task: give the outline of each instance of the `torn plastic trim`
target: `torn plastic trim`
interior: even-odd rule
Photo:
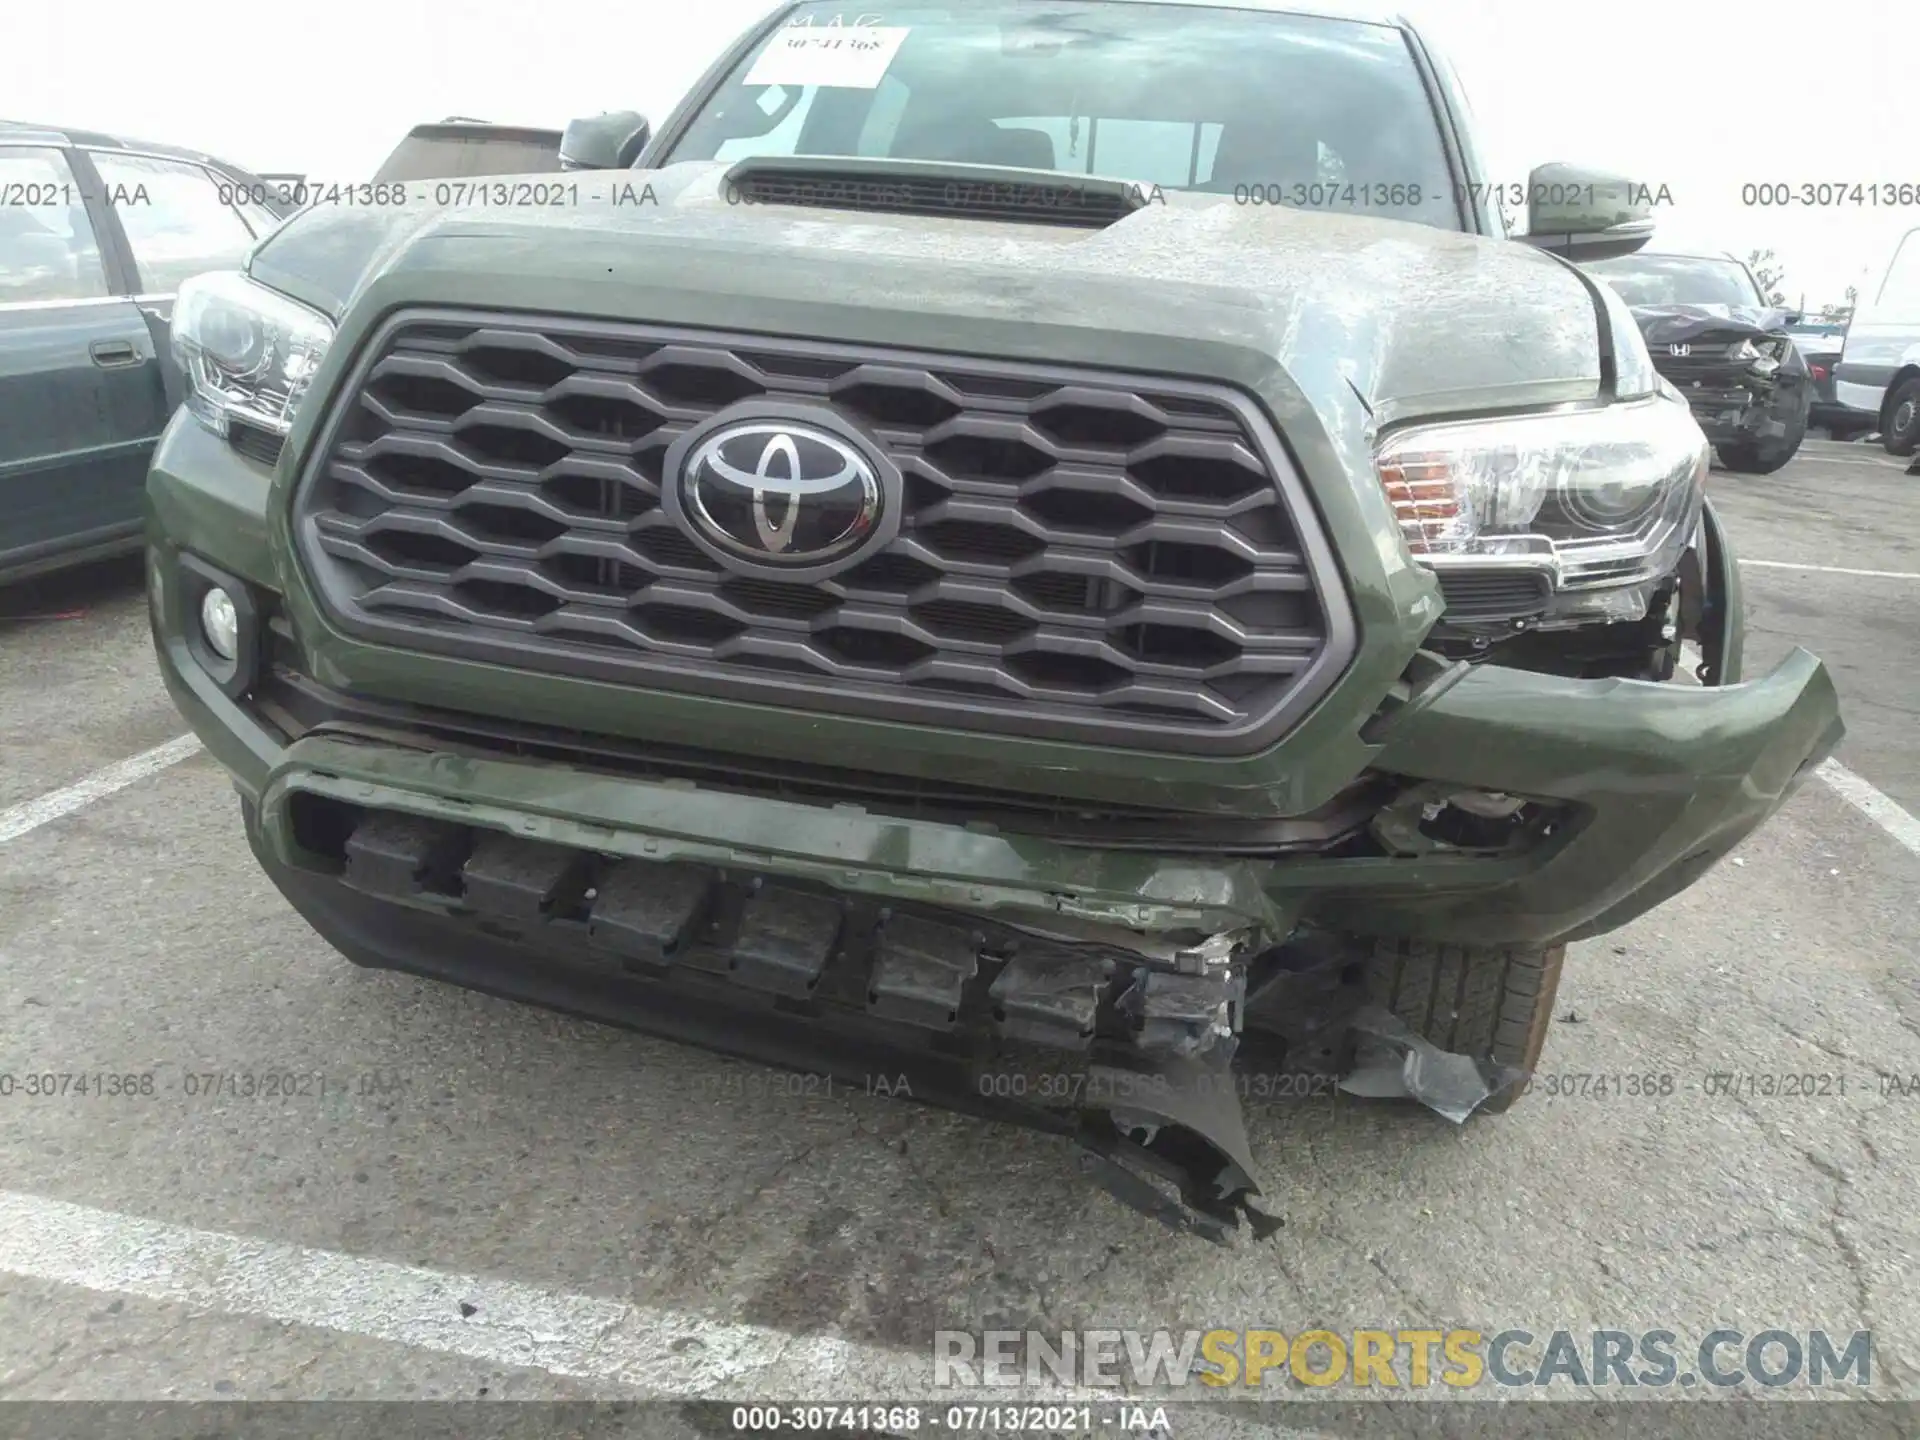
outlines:
[[[1703,505],[1699,532],[1683,559],[1681,571],[1681,637],[1698,643],[1702,658],[1694,675],[1705,687],[1738,684],[1742,675],[1744,616],[1738,561],[1710,498]]]
[[[1097,943],[1128,952],[1150,962],[1188,973],[1204,973],[1212,967],[1228,964],[1235,958],[1263,950],[1283,938],[1255,925],[1205,934],[1198,932],[1142,932],[1067,916],[1041,921],[1002,915],[999,920],[1010,929],[1036,938],[1077,944]]]
[[[1172,1227],[1224,1245],[1244,1217],[1255,1238],[1265,1238],[1284,1223],[1255,1204],[1261,1189],[1250,1150],[1238,1089],[1229,1063],[1166,1056],[1150,1067],[1091,1066],[1088,1078],[1090,1095],[1106,1097],[1083,1108],[1079,1139],[1082,1171],[1119,1201]]]
[[[1413,1098],[1455,1124],[1462,1124],[1487,1100],[1526,1082],[1531,1072],[1491,1060],[1444,1050],[1412,1031],[1402,1019],[1375,1003],[1358,1008],[1347,1023],[1357,1037],[1353,1067],[1338,1083],[1339,1090],[1362,1098]]]
[[[992,1030],[975,1028],[962,1013],[934,1015],[906,989],[884,980],[885,957],[852,992],[824,972],[838,962],[820,948],[829,929],[844,940],[849,928],[815,925],[805,896],[751,889],[736,897],[737,923],[681,944],[713,909],[662,874],[644,873],[638,888],[604,875],[592,907],[613,906],[602,933],[542,900],[565,889],[573,858],[506,837],[447,849],[449,866],[462,853],[463,898],[433,905],[405,903],[436,859],[431,837],[415,822],[379,817],[355,825],[346,873],[330,876],[282,865],[261,834],[259,811],[247,806],[248,842],[279,890],[322,936],[356,963],[421,975],[647,1032],[716,1052],[1079,1140],[1089,1169],[1120,1198],[1177,1229],[1224,1241],[1243,1214],[1262,1232],[1273,1223],[1250,1206],[1260,1186],[1250,1157],[1234,1069],[1237,1036],[1221,1033],[1221,1015],[1239,1016],[1245,975],[1120,970],[1097,955],[1069,955],[1058,947],[1014,955],[984,988],[965,985],[955,1001],[976,1020],[997,1016]],[[881,921],[881,934],[920,959],[942,958],[925,940],[937,924],[899,916]],[[1110,968],[1127,988],[1133,1040],[1097,1019]],[[818,986],[795,983],[823,971]],[[844,961],[861,955],[830,946]]]

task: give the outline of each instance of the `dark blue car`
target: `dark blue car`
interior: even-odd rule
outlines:
[[[183,394],[168,338],[174,293],[184,278],[232,266],[280,220],[282,211],[259,178],[202,153],[93,133],[0,121],[0,583],[140,547],[144,479],[153,446]]]

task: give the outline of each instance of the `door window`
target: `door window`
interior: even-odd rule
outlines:
[[[0,304],[76,300],[104,297],[109,293],[101,255],[78,185],[64,155],[53,149],[0,146]]]
[[[282,219],[264,206],[256,203],[242,195],[236,195],[236,207],[242,215],[255,238],[263,238],[276,229],[282,223]]]
[[[127,237],[139,275],[139,290],[146,294],[172,294],[191,276],[215,270],[237,268],[254,243],[254,234],[237,210],[223,199],[212,176],[197,164],[155,157],[96,151],[89,153],[102,179],[106,201],[113,209]]]

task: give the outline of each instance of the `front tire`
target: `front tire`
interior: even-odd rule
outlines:
[[[1902,457],[1912,455],[1920,445],[1920,377],[1909,377],[1888,398],[1887,423],[1883,430],[1882,443],[1889,454]]]
[[[1417,1033],[1441,1049],[1531,1072],[1538,1063],[1550,1025],[1566,947],[1492,947],[1448,945],[1411,941],[1380,941],[1374,945],[1365,970],[1370,998],[1391,1011]],[[1513,1107],[1525,1087],[1517,1084],[1488,1098],[1476,1113],[1502,1113]]]

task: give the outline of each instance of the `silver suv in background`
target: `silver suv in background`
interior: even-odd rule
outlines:
[[[1863,296],[1851,319],[1835,374],[1835,395],[1840,404],[1876,415],[1885,449],[1896,456],[1913,455],[1920,446],[1920,227],[1915,227],[1899,241],[1877,287]]]

